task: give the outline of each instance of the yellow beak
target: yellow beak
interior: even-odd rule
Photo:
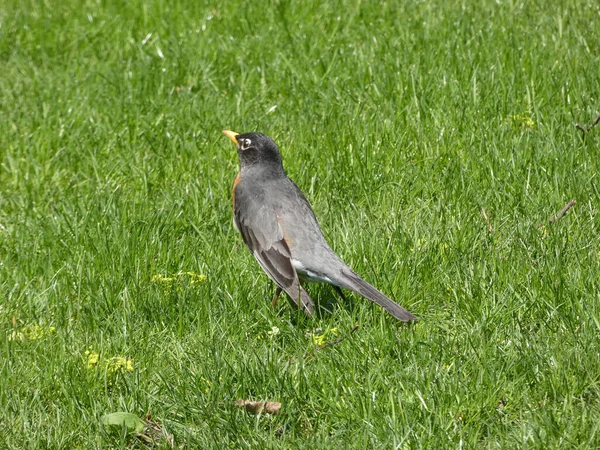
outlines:
[[[236,137],[240,134],[233,131],[227,130],[223,130],[223,134],[229,138],[237,147],[238,143]]]

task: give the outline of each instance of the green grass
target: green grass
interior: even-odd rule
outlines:
[[[271,1],[217,3],[153,1],[1,1],[0,8],[0,448],[146,448],[142,439],[105,430],[100,417],[121,410],[152,417],[182,448],[600,448],[600,156],[600,126],[583,138],[573,123],[591,123],[600,107],[600,58],[597,26],[600,8],[594,1],[365,2]],[[355,270],[421,318],[416,326],[404,326],[356,295],[345,305],[326,286],[310,286],[311,295],[334,310],[312,321],[294,316],[284,301],[278,311],[269,308],[274,289],[231,226],[231,185],[238,166],[235,151],[221,129],[269,133],[280,145],[288,172],[310,199],[330,244]],[[253,417],[232,404],[238,398],[282,402],[281,415]],[[348,332],[356,322],[359,330],[339,344],[303,358],[316,348],[310,333],[321,327],[330,341]],[[573,198],[578,204],[557,222],[538,227]],[[202,284],[183,274],[168,284],[152,278],[181,272],[207,275]]]

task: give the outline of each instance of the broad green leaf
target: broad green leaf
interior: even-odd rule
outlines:
[[[101,419],[102,423],[107,426],[116,426],[121,427],[124,425],[131,431],[138,433],[143,432],[145,427],[145,423],[138,417],[134,414],[125,412],[117,412],[105,415]]]

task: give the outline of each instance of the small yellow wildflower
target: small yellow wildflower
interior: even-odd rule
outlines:
[[[159,274],[156,274],[152,276],[151,281],[154,283],[161,283],[165,277],[163,275]]]
[[[86,358],[84,364],[87,369],[91,369],[95,367],[98,363],[99,359],[99,354],[96,352],[89,350],[87,350],[84,354]]]
[[[193,272],[186,272],[185,274],[189,275],[189,280],[190,284],[199,284],[203,282],[207,279],[206,275],[202,274],[197,274]]]
[[[50,336],[56,332],[56,328],[52,326],[28,325],[22,327],[20,331],[14,330],[9,334],[8,339],[12,341],[38,340]]]
[[[130,372],[134,370],[133,361],[124,357],[116,356],[118,357],[112,357],[105,362],[105,369],[109,375],[116,373],[120,370],[124,370]]]
[[[175,276],[171,277],[164,276],[160,274],[157,274],[152,277],[151,281],[154,283],[162,285],[167,289],[171,287],[176,279],[176,277]]]
[[[173,285],[177,284],[176,290],[182,290],[180,285],[186,282],[191,285],[197,285],[203,283],[207,278],[207,276],[203,274],[198,274],[190,271],[186,272],[180,272],[173,274],[170,276],[165,276],[161,274],[156,274],[152,276],[151,281],[156,284],[162,285],[165,291],[169,291],[173,286]]]
[[[535,128],[535,123],[529,114],[525,113],[520,114],[510,115],[511,125],[514,130],[522,129],[520,130],[529,130]]]
[[[101,359],[99,353],[90,349],[84,352],[84,365],[87,369],[91,370],[97,367],[103,368],[110,377],[120,371],[134,372],[134,366],[133,361],[127,358],[119,356],[112,357],[106,360]]]
[[[319,347],[325,345],[325,341],[327,336],[329,335],[333,335],[334,336],[338,335],[338,329],[336,328],[331,328],[326,330],[321,334],[319,334],[311,333],[313,344]]]
[[[205,393],[207,393],[209,392],[211,387],[212,387],[212,383],[207,379],[203,377],[200,377],[203,382],[204,382],[206,386],[204,390]]]

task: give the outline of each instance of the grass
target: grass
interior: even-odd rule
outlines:
[[[152,445],[130,434],[106,431],[99,418],[116,410],[151,416],[180,448],[600,448],[600,238],[599,126],[583,139],[574,122],[590,124],[599,108],[600,56],[596,48],[599,5],[591,1],[410,2],[260,1],[250,3],[45,1],[0,2],[0,360],[0,448],[144,448]],[[287,171],[309,197],[331,244],[352,267],[421,318],[416,326],[405,327],[357,296],[339,304],[328,287],[312,286],[311,295],[334,310],[312,321],[296,317],[283,302],[279,312],[269,308],[274,288],[244,247],[231,224],[230,188],[238,166],[234,149],[220,133],[223,128],[269,133],[280,145]],[[280,416],[252,416],[232,404],[238,398],[282,402]],[[326,342],[347,333],[357,322],[361,325],[351,337],[306,359],[326,331]],[[578,204],[556,223],[545,223],[572,198]],[[157,448],[169,448],[168,439],[158,440]]]

